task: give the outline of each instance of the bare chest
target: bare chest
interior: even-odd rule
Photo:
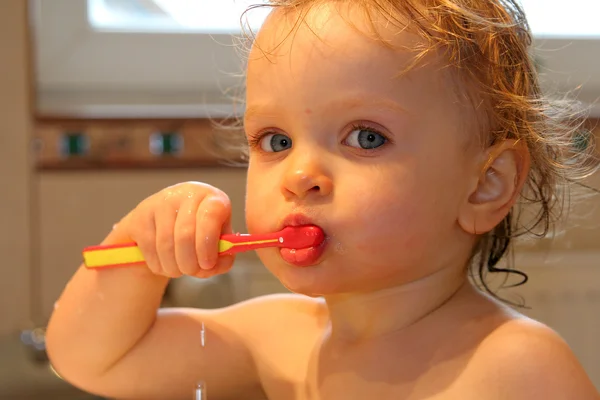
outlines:
[[[418,400],[482,399],[472,392],[466,382],[471,379],[464,371],[469,359],[468,354],[443,355],[434,351],[411,351],[407,350],[371,351],[358,354],[325,354],[319,343],[314,340],[309,340],[281,349],[271,357],[261,359],[259,371],[264,390],[269,400],[360,400],[371,399]]]

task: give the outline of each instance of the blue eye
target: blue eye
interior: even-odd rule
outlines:
[[[369,128],[356,128],[350,133],[345,142],[350,146],[368,150],[377,148],[383,145],[387,142],[387,138],[380,134]]]
[[[263,151],[268,152],[280,152],[291,148],[292,144],[292,139],[282,134],[268,134],[261,138],[260,142],[260,146]]]

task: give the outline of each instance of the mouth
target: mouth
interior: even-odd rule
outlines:
[[[298,267],[306,267],[313,266],[319,263],[326,247],[328,237],[323,228],[316,224],[312,219],[305,215],[301,214],[290,214],[282,222],[280,229],[287,227],[314,226],[322,230],[324,234],[325,238],[322,242],[317,245],[311,247],[298,249],[286,248],[280,248],[279,251],[283,260],[289,264]]]
[[[318,226],[314,221],[314,220],[303,214],[289,214],[282,222],[279,228],[282,229],[289,226],[293,227],[304,226]]]

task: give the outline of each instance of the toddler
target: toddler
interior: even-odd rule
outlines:
[[[96,271],[80,267],[61,296],[47,329],[48,354],[56,371],[75,386],[102,396],[120,399],[190,399],[197,381],[205,381],[209,399],[329,400],[333,399],[598,400],[598,393],[565,342],[549,328],[522,315],[496,299],[486,282],[486,273],[504,271],[499,264],[522,221],[513,217],[525,198],[541,211],[525,227],[547,231],[551,213],[560,206],[567,185],[593,171],[591,136],[585,136],[574,118],[542,95],[529,50],[530,35],[523,12],[514,0],[271,0],[272,11],[253,41],[247,64],[244,128],[248,143],[246,218],[249,233],[272,233],[287,226],[316,225],[324,230],[326,242],[310,250],[258,249],[260,260],[293,294],[263,296],[219,310],[158,309],[169,279],[184,275],[206,278],[229,271],[234,257],[217,255],[219,235],[230,232],[231,207],[227,194],[205,183],[188,182],[172,186],[146,199],[120,221],[101,244],[137,241],[147,262],[145,266]],[[201,326],[206,328],[206,348],[200,345]],[[574,146],[582,136],[588,144]]]

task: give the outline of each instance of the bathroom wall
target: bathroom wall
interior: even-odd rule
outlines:
[[[31,126],[29,74],[26,11],[23,0],[3,0],[0,4],[0,81],[0,275],[0,335],[11,332],[28,324],[30,308],[32,250],[33,246],[30,207],[32,176],[32,167],[29,155],[29,134]]]

